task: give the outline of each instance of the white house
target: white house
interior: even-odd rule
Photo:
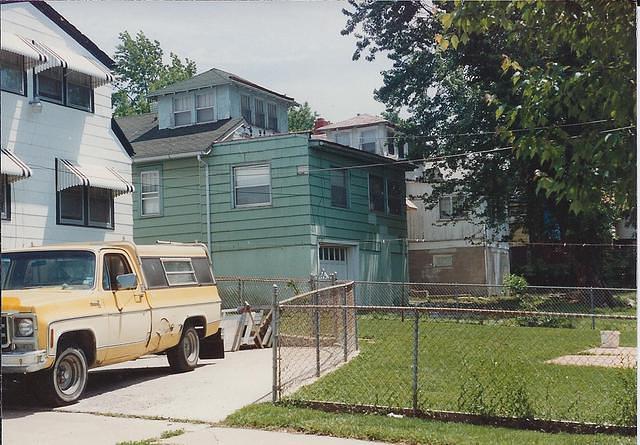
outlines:
[[[510,231],[507,223],[495,228],[488,227],[472,215],[462,212],[459,203],[462,197],[456,194],[440,197],[438,205],[431,209],[427,209],[422,197],[431,195],[434,186],[425,179],[424,172],[437,167],[428,163],[407,174],[407,198],[415,206],[415,210],[407,213],[409,245],[409,279],[413,282],[430,282],[484,284],[502,284],[504,276],[508,274],[510,269],[509,244],[503,240]],[[439,170],[439,176],[444,180],[461,172],[447,172]]]
[[[405,158],[407,153],[407,144],[398,140],[394,125],[389,121],[381,117],[364,114],[359,114],[355,117],[342,121],[323,125],[316,128],[311,138],[324,139],[333,142],[397,160]]]
[[[1,118],[2,248],[76,241],[132,239],[132,203],[131,158],[133,151],[125,138],[119,139],[120,129],[112,118],[111,99],[113,77],[109,71],[114,62],[92,42],[45,2],[19,2],[1,4],[0,72],[1,76]]]

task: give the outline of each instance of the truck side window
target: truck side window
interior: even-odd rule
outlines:
[[[211,270],[210,264],[208,258],[199,258],[195,257],[191,259],[194,270],[199,284],[214,284],[214,280],[212,275]]]
[[[105,254],[103,264],[104,262],[103,275],[103,288],[106,290],[117,290],[117,285],[116,276],[124,274],[128,274],[132,272],[127,260],[125,256],[121,254],[113,254]]]
[[[142,258],[142,267],[143,271],[147,284],[149,288],[163,288],[168,287],[167,281],[161,261],[159,258]]]

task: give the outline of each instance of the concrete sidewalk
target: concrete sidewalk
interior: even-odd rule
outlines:
[[[182,435],[160,441],[160,443],[168,445],[265,445],[357,445],[380,444],[382,442],[373,442],[350,439],[346,439],[323,436],[316,436],[292,433],[279,432],[245,429],[212,427],[189,432]]]

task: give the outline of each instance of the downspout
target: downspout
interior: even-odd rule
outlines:
[[[197,154],[197,158],[198,162],[204,166],[205,172],[205,185],[206,205],[206,209],[207,217],[206,215],[207,237],[207,244],[210,258],[212,258],[211,231],[211,214],[210,191],[209,166],[208,162],[202,160],[201,155],[210,155],[212,147],[208,147],[207,151]]]

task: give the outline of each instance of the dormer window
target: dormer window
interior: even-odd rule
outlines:
[[[242,116],[248,124],[253,124],[250,100],[250,96],[245,95],[241,95],[241,114]]]
[[[362,132],[360,138],[360,149],[372,153],[376,153],[376,130],[366,130]]]
[[[256,99],[255,102],[255,124],[257,127],[264,128],[266,127],[265,122],[265,112],[264,101],[260,100],[261,99]]]
[[[192,123],[191,118],[191,111],[192,107],[191,100],[191,96],[185,96],[187,95],[175,97],[173,100],[174,126],[181,126],[188,125]]]
[[[199,123],[215,121],[214,112],[214,98],[213,93],[207,93],[203,94],[196,94],[196,121]]]

